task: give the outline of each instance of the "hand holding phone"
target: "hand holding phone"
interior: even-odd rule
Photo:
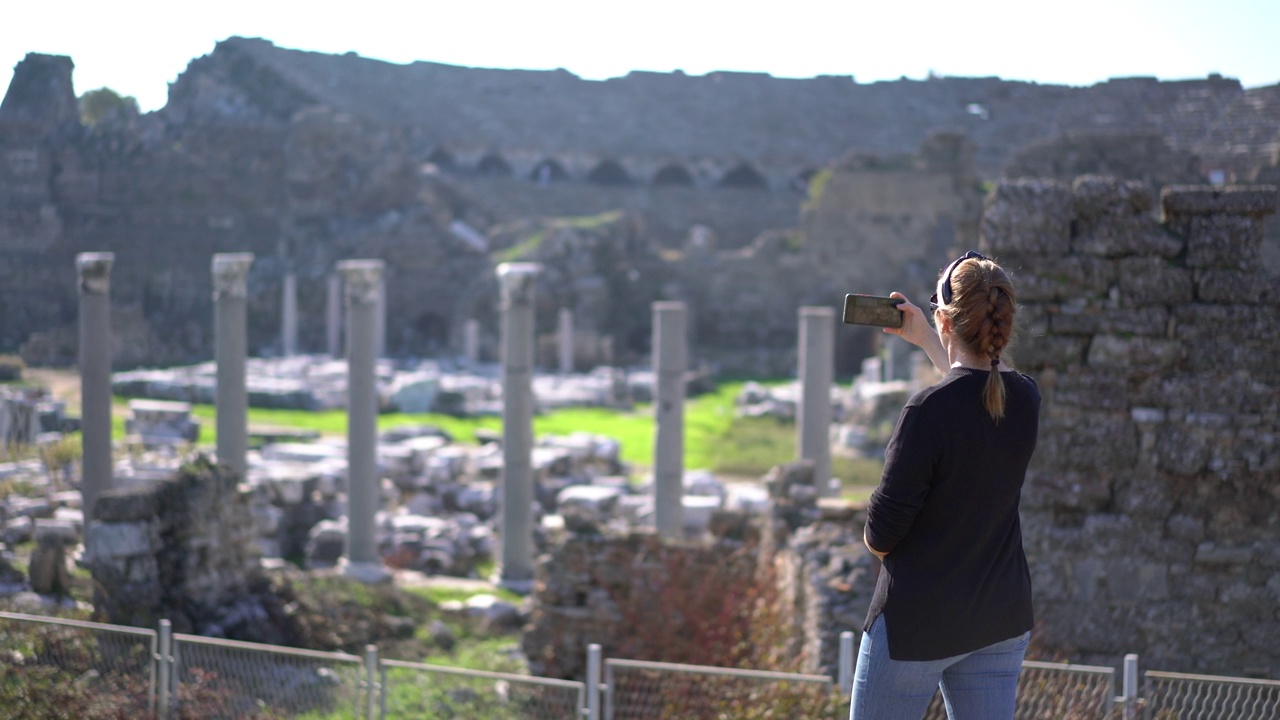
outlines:
[[[847,294],[845,298],[843,322],[847,324],[869,325],[882,327],[901,328],[903,324],[903,312],[897,307],[905,300],[898,298],[858,294]]]

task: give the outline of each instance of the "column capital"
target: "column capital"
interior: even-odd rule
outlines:
[[[254,253],[216,253],[212,257],[213,296],[215,301],[224,297],[231,298],[245,298],[247,294],[247,274],[254,260]]]
[[[110,289],[110,273],[114,260],[114,253],[108,252],[87,252],[76,255],[76,264],[80,279],[80,289],[82,294],[108,294]]]
[[[372,259],[343,260],[336,264],[336,268],[343,278],[347,302],[351,304],[374,304],[378,302],[379,288],[383,279],[385,264],[382,260]]]
[[[542,270],[542,265],[537,263],[523,262],[511,262],[498,265],[496,271],[500,281],[503,301],[507,303],[527,303],[531,301],[535,280]]]

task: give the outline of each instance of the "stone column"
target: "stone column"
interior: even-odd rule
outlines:
[[[113,252],[80,253],[76,259],[80,287],[79,310],[79,365],[81,386],[82,444],[82,506],[86,524],[92,519],[94,502],[98,495],[113,486],[113,465],[111,431],[111,386],[112,340],[110,317],[110,273],[114,259]]]
[[[342,309],[342,279],[340,274],[334,272],[327,277],[326,312],[326,346],[329,356],[336,358],[342,356],[341,333]]]
[[[474,364],[478,363],[480,359],[479,349],[480,333],[480,325],[478,320],[473,318],[465,320],[464,331],[464,353],[466,358],[469,363]]]
[[[297,279],[296,274],[289,272],[284,276],[282,294],[282,323],[281,328],[282,354],[287,357],[297,354],[298,321],[297,300]]]
[[[385,278],[378,285],[376,303],[376,309],[374,317],[375,334],[374,338],[375,358],[381,358],[386,356],[387,307],[387,300]]]
[[[683,478],[685,373],[687,362],[687,310],[684,302],[666,301],[652,304],[653,322],[652,352],[656,387],[654,408],[656,425],[654,455],[654,483],[655,525],[661,536],[668,538],[683,537]]]
[[[248,447],[246,369],[247,345],[247,275],[254,259],[253,253],[219,253],[212,256],[213,298],[215,302],[216,420],[218,462],[228,467],[242,480],[247,476],[246,452]]]
[[[799,313],[799,377],[801,386],[799,411],[797,415],[797,449],[799,459],[812,461],[814,468],[814,483],[824,497],[834,494],[831,479],[830,433],[832,417],[832,409],[830,397],[834,371],[834,310],[829,307],[801,307]]]
[[[564,375],[571,374],[574,369],[574,337],[573,314],[569,308],[562,308],[559,312],[558,342],[559,358],[559,372]]]
[[[496,269],[501,282],[503,393],[503,469],[500,529],[500,554],[498,559],[497,580],[500,585],[518,592],[531,592],[533,575],[532,503],[534,499],[531,454],[533,442],[532,420],[534,408],[532,381],[535,352],[534,303],[535,280],[542,267],[535,263],[503,263]]]
[[[366,582],[377,582],[388,578],[377,549],[375,519],[380,504],[381,490],[377,469],[376,446],[377,395],[375,369],[376,315],[384,265],[381,260],[348,260],[338,263],[337,268],[342,273],[345,287],[348,378],[348,482],[347,490],[348,524],[346,552],[342,564],[344,574]]]

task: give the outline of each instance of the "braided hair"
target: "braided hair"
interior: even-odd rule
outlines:
[[[950,278],[952,297],[951,303],[938,309],[948,315],[956,336],[970,354],[991,360],[991,368],[983,393],[984,407],[997,423],[1005,415],[1005,386],[998,367],[1001,353],[1012,343],[1016,308],[1016,295],[1010,278],[998,264],[987,258],[971,258],[962,261],[954,268]]]

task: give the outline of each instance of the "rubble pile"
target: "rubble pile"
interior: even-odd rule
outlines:
[[[457,416],[500,415],[502,390],[500,366],[433,360],[393,361],[380,359],[375,367],[380,407],[383,412],[440,413]],[[324,355],[297,355],[277,358],[248,358],[246,365],[246,384],[250,407],[304,410],[328,410],[346,407],[347,363]],[[533,388],[539,412],[567,407],[603,407],[628,408],[636,401],[645,401],[652,398],[652,374],[649,370],[600,367],[585,373],[555,374],[540,373],[534,375]],[[213,405],[216,401],[216,363],[208,362],[187,366],[131,370],[112,374],[112,393],[117,396]]]

